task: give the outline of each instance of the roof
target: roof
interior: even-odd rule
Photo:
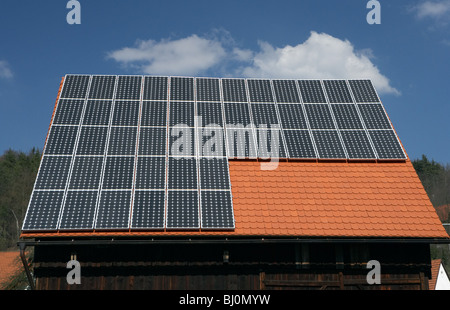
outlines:
[[[13,251],[9,252],[0,252],[0,288],[2,288],[7,283],[9,279],[20,267],[18,263],[19,255],[19,251]]]
[[[450,288],[450,283],[449,278],[445,269],[442,264],[442,260],[440,259],[434,259],[433,261],[432,259],[431,270],[431,277],[429,281],[429,290],[449,290]]]
[[[407,157],[405,160],[390,161],[382,160],[355,161],[349,160],[286,160],[278,162],[276,169],[270,170],[261,169],[261,161],[253,160],[229,160],[229,168],[235,226],[235,230],[152,230],[78,231],[34,232],[22,231],[22,238],[42,237],[127,236],[153,236],[157,237],[184,236],[224,236],[243,237],[247,236],[270,237],[338,237],[361,238],[373,237],[384,238],[449,238],[438,217],[410,161]]]
[[[382,237],[449,238],[424,190],[410,161],[392,163],[382,162],[280,162],[275,170],[261,170],[261,161],[230,161],[229,166],[232,189],[235,226],[235,231],[134,231],[85,233],[81,232],[27,233],[22,236],[106,236],[110,235],[145,236],[250,236],[327,237]]]

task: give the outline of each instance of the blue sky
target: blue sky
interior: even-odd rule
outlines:
[[[381,0],[381,24],[369,25],[365,19],[369,11],[366,0],[347,0],[335,1],[313,0],[302,1],[294,0],[265,1],[261,0],[228,1],[204,0],[179,1],[119,0],[81,0],[81,25],[69,25],[65,19],[69,11],[66,0],[2,0],[0,6],[0,154],[9,149],[27,151],[34,147],[43,148],[61,77],[68,73],[87,74],[147,74],[234,77],[309,78],[372,78],[394,126],[409,156],[414,160],[423,154],[442,163],[450,163],[450,0]]]

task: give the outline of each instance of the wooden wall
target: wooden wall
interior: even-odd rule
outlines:
[[[244,244],[226,244],[162,244],[140,245],[117,245],[101,246],[95,245],[61,246],[35,246],[34,271],[37,289],[97,289],[101,290],[128,289],[169,289],[227,289],[249,289],[253,290],[290,289],[428,289],[428,280],[430,276],[430,256],[428,244],[374,244],[350,244],[316,243],[296,244],[292,243]],[[74,255],[81,265],[81,285],[67,285],[66,276],[70,270],[65,265]],[[367,262],[374,259],[381,263],[381,285],[369,285],[366,280],[366,275],[370,270],[366,268]],[[224,262],[224,253],[228,253],[230,260]]]

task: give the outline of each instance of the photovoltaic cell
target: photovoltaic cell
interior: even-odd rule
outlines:
[[[103,183],[102,185],[103,189],[131,189],[132,187],[133,176],[134,166],[134,157],[107,157],[106,165],[104,175]]]
[[[372,148],[367,135],[364,130],[341,130],[341,135],[348,154],[349,159],[375,159],[376,156]]]
[[[118,84],[115,99],[118,100],[124,99],[133,100],[139,100],[140,98],[142,77],[140,76],[119,76],[118,79]]]
[[[327,102],[322,88],[320,80],[299,80],[298,83],[300,90],[301,95],[304,103],[325,103]]]
[[[264,159],[268,159],[287,158],[282,137],[282,133],[281,129],[276,130],[272,129],[259,129],[255,131],[257,139],[257,147],[258,157]]]
[[[221,98],[220,97],[220,92],[219,79],[213,78],[197,78],[196,80],[197,92],[197,101],[211,101],[220,102]]]
[[[355,105],[351,104],[332,104],[331,107],[337,123],[338,129],[364,129],[363,125],[360,119]]]
[[[92,229],[94,223],[95,209],[98,193],[98,191],[69,191],[66,198],[65,203],[60,225],[60,230],[73,230]]]
[[[247,79],[248,85],[250,100],[250,102],[258,103],[269,102],[274,102],[274,99],[272,93],[270,82],[269,80],[257,80],[249,79],[248,81]]]
[[[138,159],[136,181],[136,189],[164,189],[165,187],[166,157],[139,157]]]
[[[92,79],[90,90],[88,98],[93,99],[111,99],[113,98],[116,81],[116,76],[93,76]]]
[[[349,80],[349,84],[352,90],[354,96],[357,103],[363,103],[380,102],[375,90],[370,80]]]
[[[84,100],[61,99],[59,101],[57,109],[54,117],[53,124],[72,125],[79,125],[84,104]]]
[[[245,80],[243,79],[222,79],[222,84],[224,100],[226,102],[247,102],[247,97],[246,93]]]
[[[195,143],[195,128],[177,127],[170,127],[169,130],[169,155],[182,156],[196,156]]]
[[[298,93],[296,84],[294,80],[273,80],[273,85],[277,103],[300,103],[300,99]]]
[[[367,129],[391,129],[391,125],[389,120],[387,117],[381,104],[357,104]]]
[[[329,108],[327,104],[306,104],[305,107],[306,112],[309,122],[311,129],[335,129],[333,121]]]
[[[128,229],[129,224],[131,201],[131,190],[127,191],[102,191],[99,204],[97,218],[95,226],[95,229]]]
[[[110,120],[111,114],[112,101],[100,100],[88,100],[86,104],[86,108],[84,114],[83,125],[108,125]]]
[[[24,221],[22,229],[26,231],[31,230],[56,230],[60,211],[62,204],[64,193],[64,191],[38,191],[33,191]]]
[[[168,78],[166,77],[160,77],[148,76],[144,78],[144,83],[143,100],[167,100],[168,90]]]
[[[276,111],[275,104],[263,103],[265,104],[251,104],[252,118],[253,116],[253,122],[256,128],[267,128],[280,127]]]
[[[195,106],[193,102],[171,102],[169,106],[170,114],[170,119],[169,123],[171,127],[177,125],[187,127],[194,127]]]
[[[167,219],[167,229],[195,229],[199,228],[199,212],[198,191],[170,191],[169,189],[168,194]]]
[[[167,102],[159,101],[144,101],[142,107],[141,126],[166,126],[167,122]]]
[[[306,129],[308,128],[307,124],[301,104],[279,104],[277,106],[280,116],[281,124],[284,129]]]
[[[101,173],[103,162],[103,157],[76,156],[75,159],[70,179],[69,189],[98,189],[100,184]]]
[[[78,126],[58,126],[54,125],[51,129],[45,149],[45,155],[71,155],[73,152],[76,140],[78,130]]]
[[[227,128],[226,134],[228,153],[228,158],[256,158],[257,155],[256,150],[256,144],[252,129],[241,129]]]
[[[197,125],[201,127],[207,126],[214,127],[222,127],[223,125],[222,104],[219,102],[208,102],[210,103],[202,102],[197,102],[197,114],[200,117],[198,121],[202,123]]]
[[[405,159],[406,157],[403,151],[402,147],[397,139],[396,135],[393,130],[369,130],[369,134],[373,142],[376,151],[380,159]]]
[[[289,157],[294,159],[296,158],[300,159],[305,158],[316,158],[314,147],[311,137],[308,130],[283,130],[284,135],[286,139],[286,145],[289,155]]]
[[[225,110],[226,126],[230,126],[238,128],[245,128],[251,123],[249,107],[248,103],[226,103],[224,106]]]
[[[195,158],[175,157],[169,157],[168,182],[168,189],[198,189],[197,178],[197,164]]]
[[[109,141],[108,151],[108,155],[134,155],[136,151],[137,127],[112,127],[111,130]]]
[[[41,163],[38,176],[36,181],[35,188],[38,189],[65,189],[70,166],[71,161],[71,157],[67,156],[44,156]]]
[[[125,126],[138,126],[139,105],[139,101],[116,101],[114,107],[114,113],[112,125]]]
[[[139,155],[155,155],[164,156],[166,153],[166,134],[167,130],[165,127],[159,128],[149,128],[141,127],[140,131],[139,142]]]
[[[105,154],[105,149],[108,131],[108,127],[100,127],[82,126],[80,136],[78,143],[76,154],[79,155],[101,155]]]
[[[200,156],[226,157],[225,139],[224,132],[223,128],[216,128],[206,127],[198,130],[202,131],[199,133],[202,138],[202,143],[200,149]]]
[[[180,77],[173,77],[171,78],[170,87],[170,100],[193,101],[194,99],[194,79],[192,78]]]
[[[325,80],[323,81],[328,97],[330,103],[352,103],[353,101],[345,80]]]
[[[318,152],[319,158],[342,158],[342,159],[346,158],[345,152],[339,138],[337,131],[331,130],[313,130],[313,135]]]
[[[84,99],[86,98],[90,77],[91,76],[85,75],[67,75],[64,80],[64,84],[63,88],[61,92],[60,98]]]
[[[230,189],[229,171],[227,158],[200,158],[200,171],[201,189]]]
[[[234,221],[232,201],[231,195],[230,191],[201,191],[201,206],[202,228],[207,229],[209,228],[214,229],[227,229],[234,228]]]
[[[131,228],[142,229],[163,229],[164,227],[165,191],[143,191],[139,190],[135,192],[134,198],[133,209],[132,224]]]

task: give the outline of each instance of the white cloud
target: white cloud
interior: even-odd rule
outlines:
[[[0,60],[0,78],[6,78],[8,79],[13,77],[13,74],[10,68],[8,63],[6,61],[2,60]]]
[[[413,10],[418,18],[435,18],[433,19],[439,18],[437,19],[447,16],[450,12],[450,0],[443,0],[441,1],[426,1],[419,4],[413,7]]]
[[[311,32],[310,37],[303,43],[293,46],[287,46],[280,48],[276,48],[265,42],[260,42],[260,52],[256,53],[253,59],[253,63],[244,69],[244,75],[250,77],[285,78],[328,79],[357,79],[366,78],[371,79],[377,89],[381,93],[388,93],[399,94],[399,91],[392,87],[389,82],[388,78],[381,74],[378,69],[372,62],[373,54],[371,50],[367,49],[357,52],[348,40],[344,41],[326,34],[322,33]]]
[[[200,37],[195,34],[185,38],[173,40],[167,39],[158,42],[153,40],[139,41],[132,47],[126,47],[109,53],[108,57],[143,74],[182,75],[198,76],[206,72],[214,72],[224,76],[272,78],[282,78],[354,79],[368,78],[372,80],[379,93],[387,93],[400,94],[397,90],[390,85],[388,78],[381,74],[376,66],[372,63],[373,53],[371,49],[356,51],[351,43],[347,40],[342,40],[323,33],[311,32],[310,36],[306,41],[295,46],[288,46],[277,48],[266,42],[259,42],[259,51],[254,51],[240,48],[226,31],[220,30],[219,35],[215,34],[210,38]]]

